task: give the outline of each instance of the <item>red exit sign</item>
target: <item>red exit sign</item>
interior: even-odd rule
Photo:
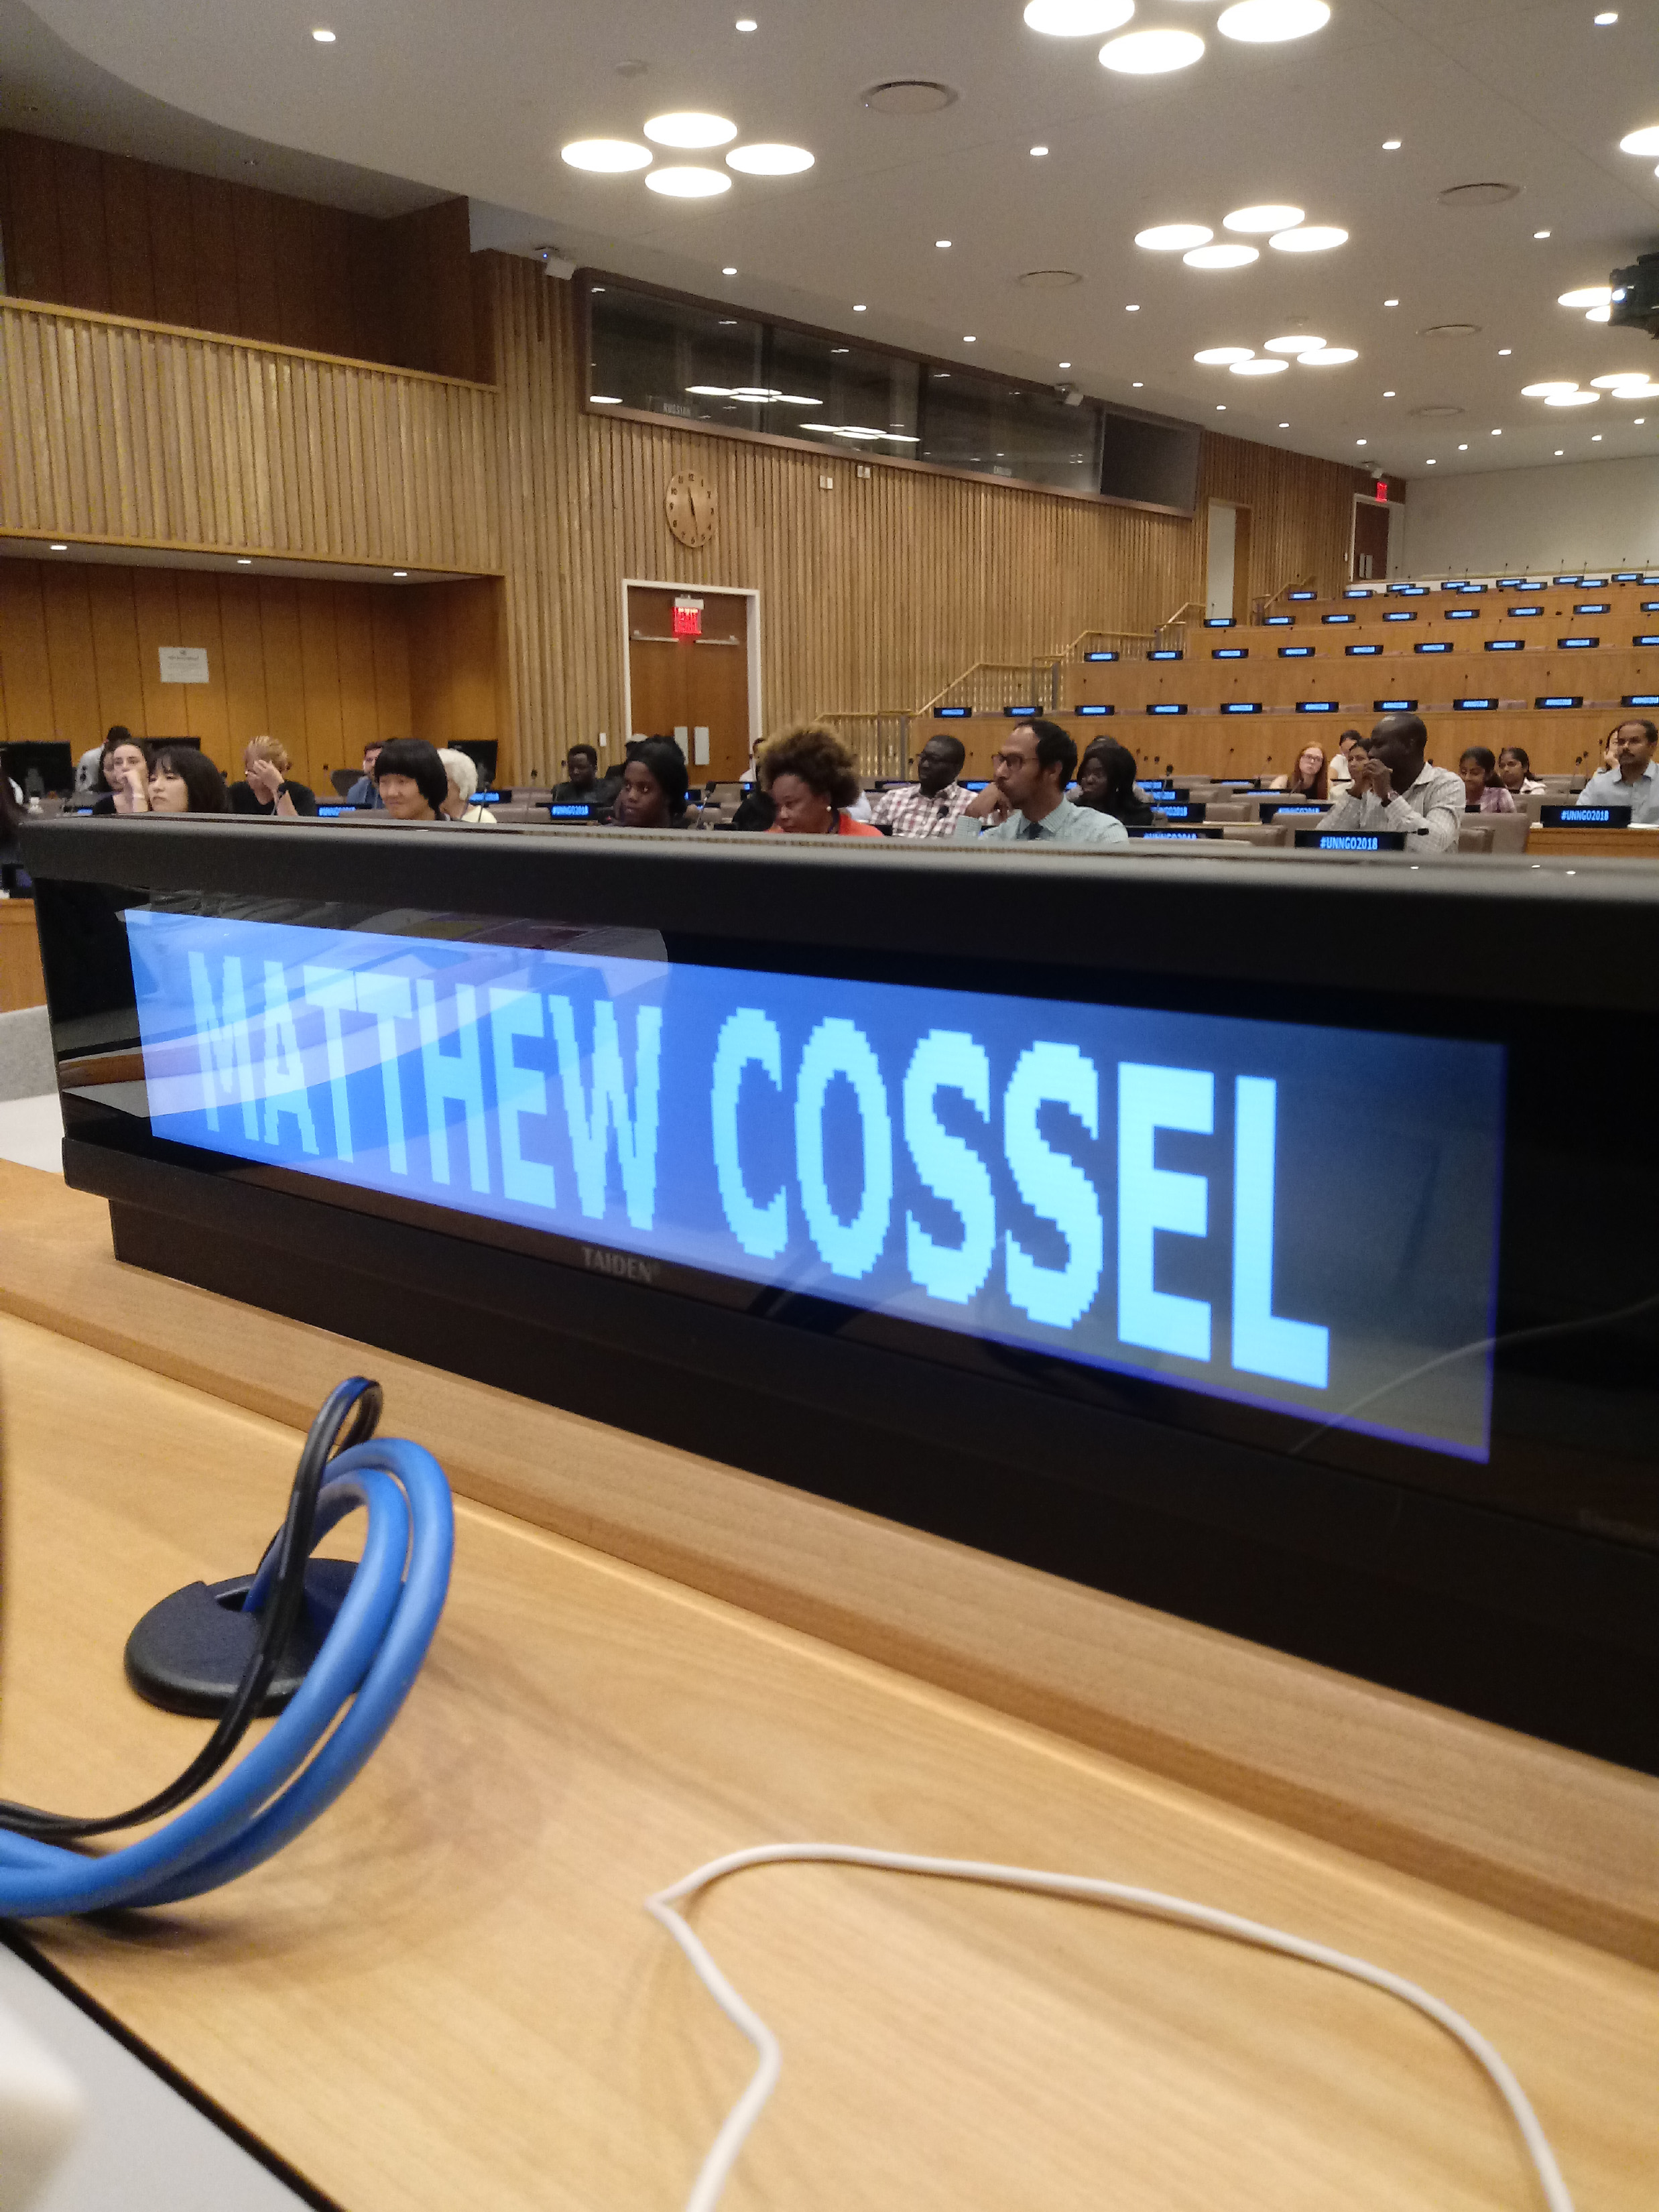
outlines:
[[[702,628],[702,600],[695,599],[683,598],[675,599],[672,613],[672,628],[675,637],[700,638]]]

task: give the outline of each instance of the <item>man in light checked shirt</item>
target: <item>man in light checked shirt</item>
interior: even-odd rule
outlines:
[[[878,827],[889,827],[896,838],[949,838],[973,795],[957,781],[965,760],[965,748],[958,738],[941,732],[930,738],[917,760],[918,783],[879,794],[872,800],[872,818]]]

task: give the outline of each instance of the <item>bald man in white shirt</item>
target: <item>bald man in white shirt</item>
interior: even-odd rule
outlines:
[[[1322,830],[1337,832],[1401,830],[1411,834],[1407,849],[1455,854],[1468,798],[1461,776],[1425,763],[1427,730],[1420,718],[1412,714],[1384,717],[1350,754],[1351,786],[1348,794],[1336,802],[1320,825]]]

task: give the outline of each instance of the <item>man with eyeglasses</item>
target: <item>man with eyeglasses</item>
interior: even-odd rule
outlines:
[[[1062,727],[1045,719],[1017,725],[994,760],[994,794],[1009,810],[1005,818],[982,832],[984,842],[1093,847],[1129,842],[1127,830],[1115,817],[1074,805],[1065,794],[1076,771],[1077,752],[1073,740]],[[993,791],[988,789],[969,811],[993,799]]]

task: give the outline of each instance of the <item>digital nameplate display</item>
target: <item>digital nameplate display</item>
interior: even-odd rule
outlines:
[[[1659,692],[1653,693],[1625,695],[1620,702],[1628,707],[1659,707]]]
[[[1520,651],[1525,649],[1525,641],[1509,637],[1484,640],[1484,650],[1489,653]]]
[[[1465,622],[1476,620],[1480,618],[1480,611],[1470,609],[1455,609],[1445,611],[1443,618],[1448,621]]]
[[[1297,830],[1293,834],[1296,848],[1319,850],[1372,853],[1404,850],[1407,834],[1402,831],[1344,832],[1317,830]]]
[[[1583,704],[1583,696],[1577,695],[1546,695],[1534,697],[1534,708],[1540,709],[1557,709],[1577,708]]]
[[[1310,645],[1298,644],[1277,647],[1278,657],[1284,659],[1297,659],[1315,657],[1316,648]]]
[[[1028,703],[1004,706],[1002,712],[1005,717],[1020,720],[1029,720],[1041,716],[1042,709],[1036,703]]]
[[[1541,605],[1511,605],[1505,609],[1505,619],[1540,617],[1545,611]]]
[[[1592,635],[1559,636],[1557,647],[1560,649],[1591,649],[1599,647],[1599,636]]]
[[[1269,616],[1265,618],[1265,626],[1276,627],[1294,626],[1295,617],[1288,615],[1279,616]]]
[[[1180,803],[1159,801],[1158,811],[1170,821],[1198,823],[1206,819],[1207,801],[1191,801]]]
[[[1344,612],[1327,613],[1322,618],[1322,623],[1328,626],[1353,624],[1358,619],[1353,614]]]
[[[1288,592],[1285,596],[1288,600],[1293,602],[1303,602],[1314,600],[1318,595],[1315,591],[1309,589],[1297,589]]]
[[[1148,651],[1146,658],[1153,661],[1177,661],[1184,658],[1184,649],[1176,648],[1158,648]]]
[[[1454,649],[1448,641],[1419,641],[1413,647],[1413,652],[1419,655],[1447,654]]]
[[[1632,633],[1632,645],[1640,647],[1659,647],[1659,633]]]
[[[1223,703],[1220,711],[1224,714],[1258,714],[1263,711],[1262,702],[1229,702]]]
[[[1204,618],[1202,626],[1206,629],[1227,629],[1236,626],[1235,617],[1207,617]]]
[[[1155,842],[1192,842],[1220,840],[1224,835],[1220,827],[1207,824],[1181,829],[1170,828],[1152,829],[1137,827],[1129,831],[1133,840]]]
[[[550,820],[589,820],[592,817],[595,809],[587,803],[566,802],[549,804],[547,809]]]
[[[1264,802],[1261,811],[1263,822],[1294,817],[1319,817],[1328,810],[1325,806],[1317,803]]]
[[[1401,597],[1420,597],[1428,595],[1429,587],[1423,585],[1404,585],[1394,588],[1395,595]]]
[[[1373,700],[1373,711],[1380,714],[1391,713],[1415,713],[1419,702],[1413,698],[1385,698]]]
[[[1235,647],[1212,648],[1212,658],[1218,660],[1242,660],[1249,658],[1249,648]]]
[[[934,709],[936,719],[969,719],[972,714],[971,708],[965,706],[944,706]]]
[[[1551,805],[1540,806],[1540,821],[1547,825],[1570,828],[1590,827],[1627,828],[1631,823],[1632,808],[1624,805]]]
[[[1155,716],[1185,715],[1188,710],[1185,702],[1155,702],[1148,705],[1146,710],[1148,714]]]
[[[1384,613],[1382,619],[1388,623],[1413,623],[1419,619],[1418,612],[1414,611],[1391,611]]]
[[[1371,642],[1350,644],[1344,648],[1346,657],[1374,657],[1379,655],[1382,649],[1379,643]]]
[[[1109,703],[1083,703],[1074,710],[1079,715],[1097,717],[1112,715],[1115,712],[1115,707]]]
[[[1465,696],[1454,698],[1452,704],[1455,711],[1466,712],[1484,712],[1496,710],[1499,702],[1496,696]]]
[[[216,1154],[566,1240],[573,1265],[691,1268],[1301,1414],[1353,1414],[1375,1431],[1472,1459],[1486,1457],[1505,1075],[1504,1048],[1484,1042],[672,962],[647,931],[635,951],[531,949],[484,936],[384,934],[133,908],[125,913],[152,1132]],[[1363,1208],[1341,1182],[1299,1172],[1303,1133],[1364,1123],[1372,1175]]]
[[[1605,614],[1612,611],[1611,602],[1583,602],[1575,604],[1573,611],[1580,616]]]
[[[1114,650],[1097,650],[1085,653],[1083,657],[1086,662],[1115,662],[1119,658],[1119,653]]]
[[[1337,700],[1305,700],[1295,703],[1295,712],[1303,714],[1328,714],[1337,713],[1340,703]]]

